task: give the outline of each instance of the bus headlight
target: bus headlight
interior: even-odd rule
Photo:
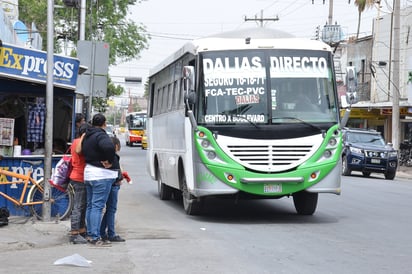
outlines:
[[[325,150],[324,154],[323,152],[323,157],[326,158],[330,158],[332,156],[332,152],[329,150]]]
[[[210,146],[210,142],[207,140],[205,139],[201,141],[201,146],[204,148],[206,148]]]
[[[207,154],[208,159],[210,160],[214,160],[216,157],[216,153],[213,151],[208,151]]]
[[[336,138],[331,138],[329,141],[329,145],[333,147],[336,146],[337,142]]]

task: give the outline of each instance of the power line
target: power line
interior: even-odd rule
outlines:
[[[263,15],[263,10],[261,10],[261,15],[259,19],[256,14],[254,18],[247,18],[245,15],[244,21],[253,21],[260,22],[260,26],[263,27],[263,23],[266,21],[278,21],[279,19],[277,15],[275,18],[264,18]]]

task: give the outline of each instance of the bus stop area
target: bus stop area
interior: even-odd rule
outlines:
[[[6,250],[10,251],[15,250],[29,249],[48,248],[53,246],[68,245],[74,246],[73,250],[79,250],[79,245],[75,245],[69,244],[69,240],[70,220],[45,222],[38,220],[34,220],[30,217],[18,216],[11,216],[9,219],[9,225],[7,225],[0,227],[0,258],[2,257],[1,252]],[[406,167],[402,166],[398,170],[396,177],[397,178],[412,180],[412,167]],[[34,256],[40,255],[44,252],[35,252]],[[122,208],[121,201],[119,199],[119,208]]]
[[[9,217],[9,225],[0,226],[0,264],[4,273],[8,270],[19,273],[89,273],[93,270],[93,273],[117,273],[123,270],[127,273],[134,267],[140,266],[131,266],[127,260],[128,252],[125,243],[114,243],[109,247],[93,247],[86,245],[75,245],[69,243],[70,220],[45,222],[38,220],[34,220],[30,217],[16,216]],[[404,180],[412,180],[412,167],[401,167],[397,174],[396,178]],[[84,263],[89,264],[88,267],[80,267],[72,264],[64,265],[54,265],[55,261],[70,258],[73,264]],[[127,223],[133,220],[127,220],[118,229],[119,233],[126,236],[128,230]],[[119,208],[126,208],[128,205],[121,198],[119,201]],[[144,266],[145,256],[141,256],[142,265]],[[74,254],[78,254],[77,260],[73,260]],[[390,185],[393,181],[385,181]],[[144,250],[144,243],[142,247]]]

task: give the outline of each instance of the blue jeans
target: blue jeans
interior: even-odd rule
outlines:
[[[116,236],[115,227],[115,214],[117,210],[118,196],[118,194],[120,187],[119,185],[113,185],[110,192],[106,205],[106,210],[104,215],[103,216],[101,224],[100,231],[101,237],[110,239]]]
[[[101,238],[100,233],[100,228],[102,217],[102,213],[108,198],[112,184],[114,183],[115,179],[111,179],[91,180],[85,180],[85,183],[87,191],[87,199],[86,216],[87,232],[88,236],[90,236],[92,240],[97,240]]]

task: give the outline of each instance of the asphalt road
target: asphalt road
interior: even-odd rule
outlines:
[[[343,177],[343,193],[339,196],[328,194],[320,195],[317,211],[313,216],[302,216],[296,215],[292,199],[284,198],[277,200],[239,201],[235,203],[229,200],[211,199],[206,201],[207,211],[201,216],[189,216],[184,213],[181,203],[177,201],[161,201],[157,196],[157,185],[146,174],[145,151],[137,147],[122,146],[121,163],[134,180],[132,185],[123,184],[121,188],[117,222],[118,233],[128,240],[124,243],[113,243],[111,248],[93,248],[86,245],[73,245],[68,243],[68,221],[57,223],[33,222],[29,219],[13,218],[9,226],[0,228],[0,272],[29,273],[318,273],[411,273],[412,220],[411,209],[412,181],[408,179],[385,180],[379,175],[368,178],[357,176]],[[52,265],[55,261],[77,253],[91,262],[89,267],[80,267],[69,265]]]

